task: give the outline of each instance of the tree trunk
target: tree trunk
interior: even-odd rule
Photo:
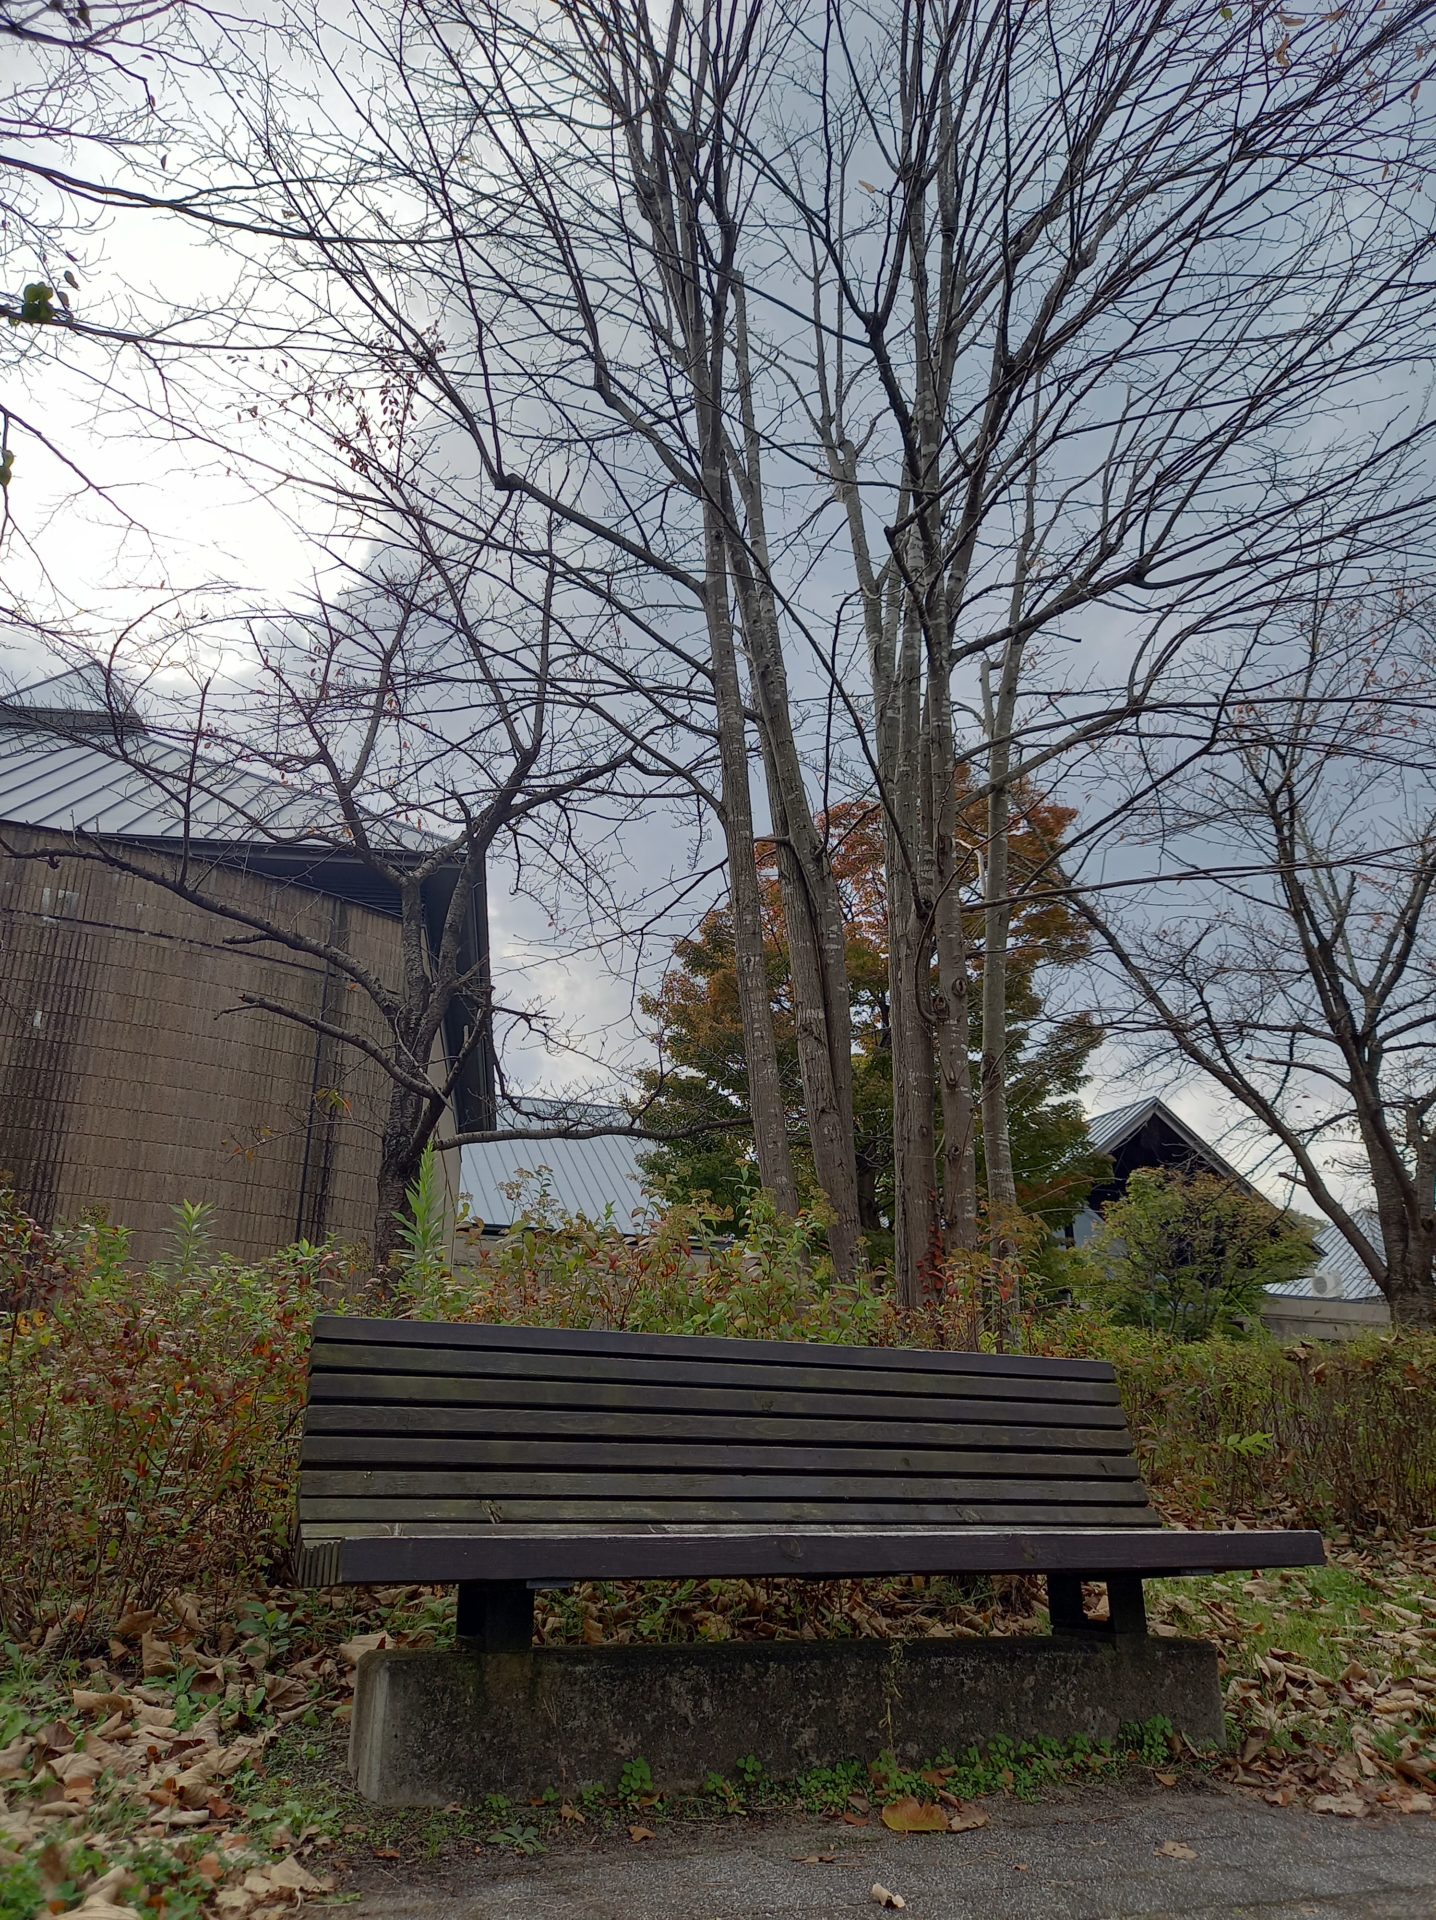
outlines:
[[[1428,1246],[1424,1261],[1418,1258],[1398,1269],[1388,1264],[1386,1295],[1393,1325],[1406,1328],[1436,1330],[1436,1285],[1432,1281],[1431,1250]]]
[[[755,852],[745,719],[728,601],[725,544],[718,503],[721,481],[715,466],[704,473],[713,490],[704,504],[706,605],[722,775],[723,822],[727,852],[738,994],[746,1050],[751,1113],[759,1175],[782,1215],[796,1216],[797,1201],[775,1037]]]
[[[735,282],[735,371],[743,428],[741,459],[732,448],[728,454],[746,520],[746,537],[739,527],[731,490],[724,493],[732,566],[755,693],[790,958],[795,1033],[810,1141],[817,1177],[829,1203],[829,1248],[837,1278],[848,1281],[855,1274],[860,1248],[853,1108],[851,1011],[846,965],[846,931],[826,845],[814,819],[793,726],[779,612],[772,584],[764,495],[762,444],[754,409],[743,286]]]
[[[943,1120],[942,1162],[943,1238],[945,1251],[972,1250],[978,1245],[975,1121],[970,1062],[971,1016],[967,953],[962,914],[963,854],[958,830],[957,771],[947,674],[929,669],[928,703],[931,745],[934,872],[934,925],[938,983],[937,1008],[937,1056]]]
[[[392,1084],[383,1132],[376,1186],[376,1208],[373,1235],[372,1258],[374,1272],[388,1290],[392,1275],[389,1261],[402,1245],[399,1228],[406,1214],[406,1193],[417,1177],[420,1160],[430,1131],[424,1128],[423,1101],[408,1087]]]

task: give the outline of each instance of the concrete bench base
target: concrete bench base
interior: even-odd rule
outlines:
[[[625,1761],[642,1757],[663,1789],[697,1790],[711,1770],[729,1774],[739,1759],[752,1754],[777,1778],[890,1750],[908,1765],[995,1739],[1111,1737],[1123,1726],[1163,1715],[1195,1745],[1220,1744],[1223,1728],[1215,1649],[1195,1640],[1088,1637],[560,1648],[496,1654],[443,1650],[372,1652],[360,1661],[349,1757],[359,1791],[373,1803],[391,1807],[447,1805],[498,1793],[532,1798],[551,1786],[568,1792],[588,1783],[615,1784]]]

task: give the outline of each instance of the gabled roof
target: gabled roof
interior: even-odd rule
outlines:
[[[1088,1140],[1097,1151],[1113,1156],[1151,1120],[1158,1120],[1171,1130],[1195,1157],[1207,1162],[1215,1171],[1250,1191],[1255,1192],[1250,1181],[1208,1142],[1186,1123],[1158,1096],[1090,1116],[1087,1122]]]
[[[518,1216],[522,1205],[504,1188],[522,1186],[524,1200],[532,1201],[541,1185],[559,1210],[600,1224],[609,1216],[620,1233],[633,1233],[639,1220],[653,1213],[654,1203],[644,1184],[643,1162],[653,1143],[622,1134],[598,1137],[507,1140],[461,1147],[458,1184],[476,1221],[489,1228],[507,1228]],[[521,1113],[510,1104],[501,1110],[500,1123],[529,1128],[551,1121],[555,1125],[626,1126],[629,1118],[621,1108],[524,1098]]]
[[[196,846],[319,851],[350,858],[331,797],[319,788],[302,788],[211,755],[194,758],[187,743],[150,731],[135,710],[117,701],[100,668],[82,666],[0,696],[0,820],[41,830],[156,843],[187,837]],[[372,816],[375,841],[388,852],[431,853],[444,840],[398,816]]]
[[[1316,1235],[1315,1243],[1320,1257],[1312,1271],[1296,1279],[1270,1285],[1265,1289],[1270,1295],[1294,1299],[1315,1299],[1356,1303],[1382,1299],[1381,1290],[1373,1280],[1357,1253],[1334,1223],[1327,1223]],[[1384,1242],[1378,1217],[1372,1209],[1355,1213],[1357,1224],[1384,1258]]]

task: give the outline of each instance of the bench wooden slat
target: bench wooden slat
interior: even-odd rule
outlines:
[[[619,1330],[530,1328],[476,1323],[447,1323],[320,1315],[313,1330],[316,1347],[328,1342],[368,1341],[397,1346],[469,1347],[582,1356],[635,1354],[687,1362],[706,1359],[778,1366],[819,1361],[831,1369],[900,1367],[926,1373],[1027,1375],[1047,1381],[1064,1378],[1113,1382],[1116,1373],[1110,1362],[1092,1359],[1055,1358],[910,1348],[869,1348],[810,1342],[761,1342],[735,1337],[639,1334]]]
[[[616,1528],[606,1507],[599,1517],[558,1520],[525,1518],[506,1520],[500,1526],[476,1526],[473,1520],[357,1519],[312,1523],[305,1534],[313,1543],[326,1540],[411,1538],[541,1540],[591,1535],[607,1538],[708,1538],[720,1543],[754,1529],[754,1520],[771,1530],[772,1523],[752,1514],[744,1520],[694,1520],[686,1514],[659,1518],[632,1518]],[[909,1535],[920,1541],[951,1533],[955,1527],[980,1533],[989,1522],[973,1527],[953,1517],[960,1509],[910,1509],[900,1521],[892,1518],[891,1509],[880,1503],[872,1503],[868,1531]],[[788,1503],[774,1503],[774,1511],[781,1515],[783,1530],[832,1538],[846,1531],[827,1511],[819,1519],[792,1519]],[[1076,1524],[1069,1516],[1059,1524],[1070,1530]],[[929,1511],[943,1514],[937,1519],[921,1517]],[[509,1503],[505,1506],[520,1511],[524,1503]],[[1103,1526],[1097,1529],[1108,1534],[1114,1530]],[[1160,1525],[1156,1518],[1145,1524]]]
[[[1150,1506],[1109,1364],[1030,1358],[574,1331],[329,1319],[320,1322],[312,1360],[299,1492],[304,1573],[332,1581],[463,1582],[768,1575],[858,1577],[905,1573],[1053,1571],[1094,1576],[1320,1562],[1320,1542],[1308,1534],[1171,1535]]]
[[[899,1525],[921,1517],[935,1529],[963,1526],[987,1527],[1000,1525],[1126,1527],[1159,1526],[1159,1519],[1148,1506],[1066,1501],[1044,1504],[1036,1497],[988,1502],[932,1499],[926,1502],[828,1502],[790,1497],[765,1500],[672,1500],[634,1495],[624,1500],[623,1510],[627,1520],[730,1524],[735,1534],[761,1526],[803,1521],[824,1523],[827,1532],[849,1529],[859,1538],[884,1521]],[[347,1532],[350,1522],[448,1520],[464,1523],[476,1537],[487,1531],[497,1538],[506,1536],[509,1522],[597,1519],[614,1512],[614,1502],[600,1498],[547,1500],[495,1495],[483,1502],[429,1495],[380,1501],[311,1494],[306,1507],[312,1521],[343,1525]]]
[[[768,1440],[838,1440],[849,1435],[853,1443],[876,1446],[921,1440],[938,1443],[956,1433],[1050,1431],[1053,1446],[1079,1446],[1073,1435],[1109,1432],[1113,1448],[1131,1447],[1122,1407],[1076,1407],[1028,1402],[1005,1406],[967,1402],[951,1417],[934,1416],[930,1401],[923,1419],[894,1420],[867,1414],[859,1419],[809,1419],[778,1413],[708,1413],[705,1407],[590,1411],[584,1407],[487,1407],[481,1384],[431,1375],[422,1379],[348,1373],[315,1382],[315,1414],[327,1407],[423,1407],[442,1410],[443,1431],[462,1408],[490,1432],[582,1432],[620,1434],[642,1430],[663,1439],[693,1432],[713,1438],[736,1438],[747,1433]]]
[[[484,1380],[469,1398],[487,1407],[581,1409],[630,1415],[637,1413],[740,1413],[746,1418],[799,1419],[802,1415],[876,1421],[888,1427],[905,1420],[978,1419],[997,1421],[1024,1417],[1021,1408],[1057,1425],[1126,1425],[1117,1399],[1070,1402],[1031,1395],[1023,1400],[989,1400],[985,1394],[942,1400],[936,1396],[880,1396],[876,1394],[823,1394],[798,1390],[781,1394],[724,1386],[640,1386],[626,1380],[573,1380]],[[372,1379],[412,1379],[407,1375],[370,1375],[366,1373],[316,1373],[309,1403],[316,1416],[332,1405],[347,1405],[371,1421],[389,1421],[383,1405],[369,1403],[367,1388]],[[426,1397],[426,1388],[415,1381],[414,1402]]]
[[[496,1468],[484,1472],[321,1468],[301,1470],[301,1499],[336,1497],[381,1501],[467,1498],[474,1505],[503,1495],[560,1500],[572,1498],[605,1499],[624,1506],[630,1498],[738,1502],[745,1500],[819,1499],[835,1503],[872,1498],[891,1502],[1036,1498],[1049,1496],[1052,1484],[1039,1476],[1001,1478],[942,1476],[883,1477],[860,1474],[647,1471],[551,1471]],[[1148,1503],[1141,1479],[1121,1481],[1063,1481],[1061,1498],[1081,1501],[1089,1488],[1108,1503]]]
[[[1058,1451],[1026,1452],[878,1447],[857,1441],[845,1447],[751,1445],[737,1439],[709,1444],[663,1439],[561,1441],[527,1436],[485,1439],[374,1434],[363,1436],[312,1433],[303,1442],[302,1465],[357,1469],[390,1464],[396,1467],[516,1467],[641,1469],[666,1468],[806,1473],[849,1469],[866,1474],[1040,1475],[1047,1478],[1139,1480],[1138,1464],[1127,1454],[1096,1455]]]
[[[579,1580],[786,1576],[859,1578],[901,1574],[1068,1572],[1098,1578],[1119,1570],[1155,1575],[1321,1564],[1325,1556],[1319,1535],[1305,1530],[1182,1532],[1161,1527],[1039,1527],[1024,1519],[1011,1525],[906,1531],[883,1528],[798,1531],[741,1529],[719,1539],[700,1533],[587,1533],[526,1538],[516,1530],[496,1528],[478,1536],[347,1538],[341,1546],[342,1579],[359,1584],[482,1580]]]
[[[488,1380],[610,1381],[660,1387],[670,1392],[704,1386],[749,1388],[776,1397],[802,1390],[913,1398],[929,1396],[944,1403],[981,1397],[997,1401],[1057,1401],[1116,1407],[1119,1393],[1113,1380],[1056,1378],[1038,1383],[1030,1376],[968,1376],[946,1372],[873,1368],[845,1373],[822,1365],[791,1363],[781,1367],[694,1359],[679,1364],[658,1356],[549,1355],[424,1347],[400,1347],[352,1340],[315,1346],[311,1366],[316,1386],[330,1373],[392,1377],[431,1375]]]

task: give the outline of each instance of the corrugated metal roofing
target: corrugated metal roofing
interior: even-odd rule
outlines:
[[[1192,1153],[1204,1159],[1220,1174],[1251,1192],[1257,1191],[1243,1174],[1157,1096],[1088,1118],[1088,1138],[1099,1151],[1115,1154],[1127,1139],[1153,1118],[1158,1118],[1177,1134]]]
[[[1327,1223],[1315,1237],[1321,1259],[1311,1273],[1294,1280],[1269,1286],[1265,1291],[1276,1296],[1299,1299],[1312,1298],[1356,1303],[1382,1298],[1381,1291],[1354,1250],[1334,1223]],[[1356,1214],[1357,1223],[1376,1248],[1384,1254],[1384,1244],[1379,1221],[1374,1212],[1364,1211]]]
[[[503,1140],[460,1148],[459,1187],[476,1222],[490,1228],[510,1226],[526,1201],[531,1205],[540,1187],[560,1211],[600,1223],[610,1218],[620,1232],[632,1232],[654,1209],[654,1200],[645,1192],[642,1161],[652,1144],[630,1136],[610,1135],[593,1138],[568,1138]],[[514,1124],[533,1127],[551,1118],[555,1124],[625,1126],[628,1117],[619,1109],[525,1100],[526,1115],[509,1114]],[[523,1189],[516,1200],[509,1188]]]
[[[202,844],[348,849],[332,797],[314,789],[306,791],[210,756],[193,763],[187,744],[143,731],[90,725],[67,731],[65,712],[102,721],[106,710],[90,696],[82,670],[26,687],[0,704],[0,820],[44,830],[150,841],[188,837]],[[425,851],[443,843],[439,838],[399,817],[374,818],[375,835],[388,848]],[[35,723],[40,715],[56,715],[53,726]]]
[[[1162,1103],[1154,1097],[1144,1101],[1133,1103],[1089,1117],[1087,1124],[1088,1138],[1093,1148],[1100,1152],[1109,1152],[1124,1141],[1143,1124]]]

